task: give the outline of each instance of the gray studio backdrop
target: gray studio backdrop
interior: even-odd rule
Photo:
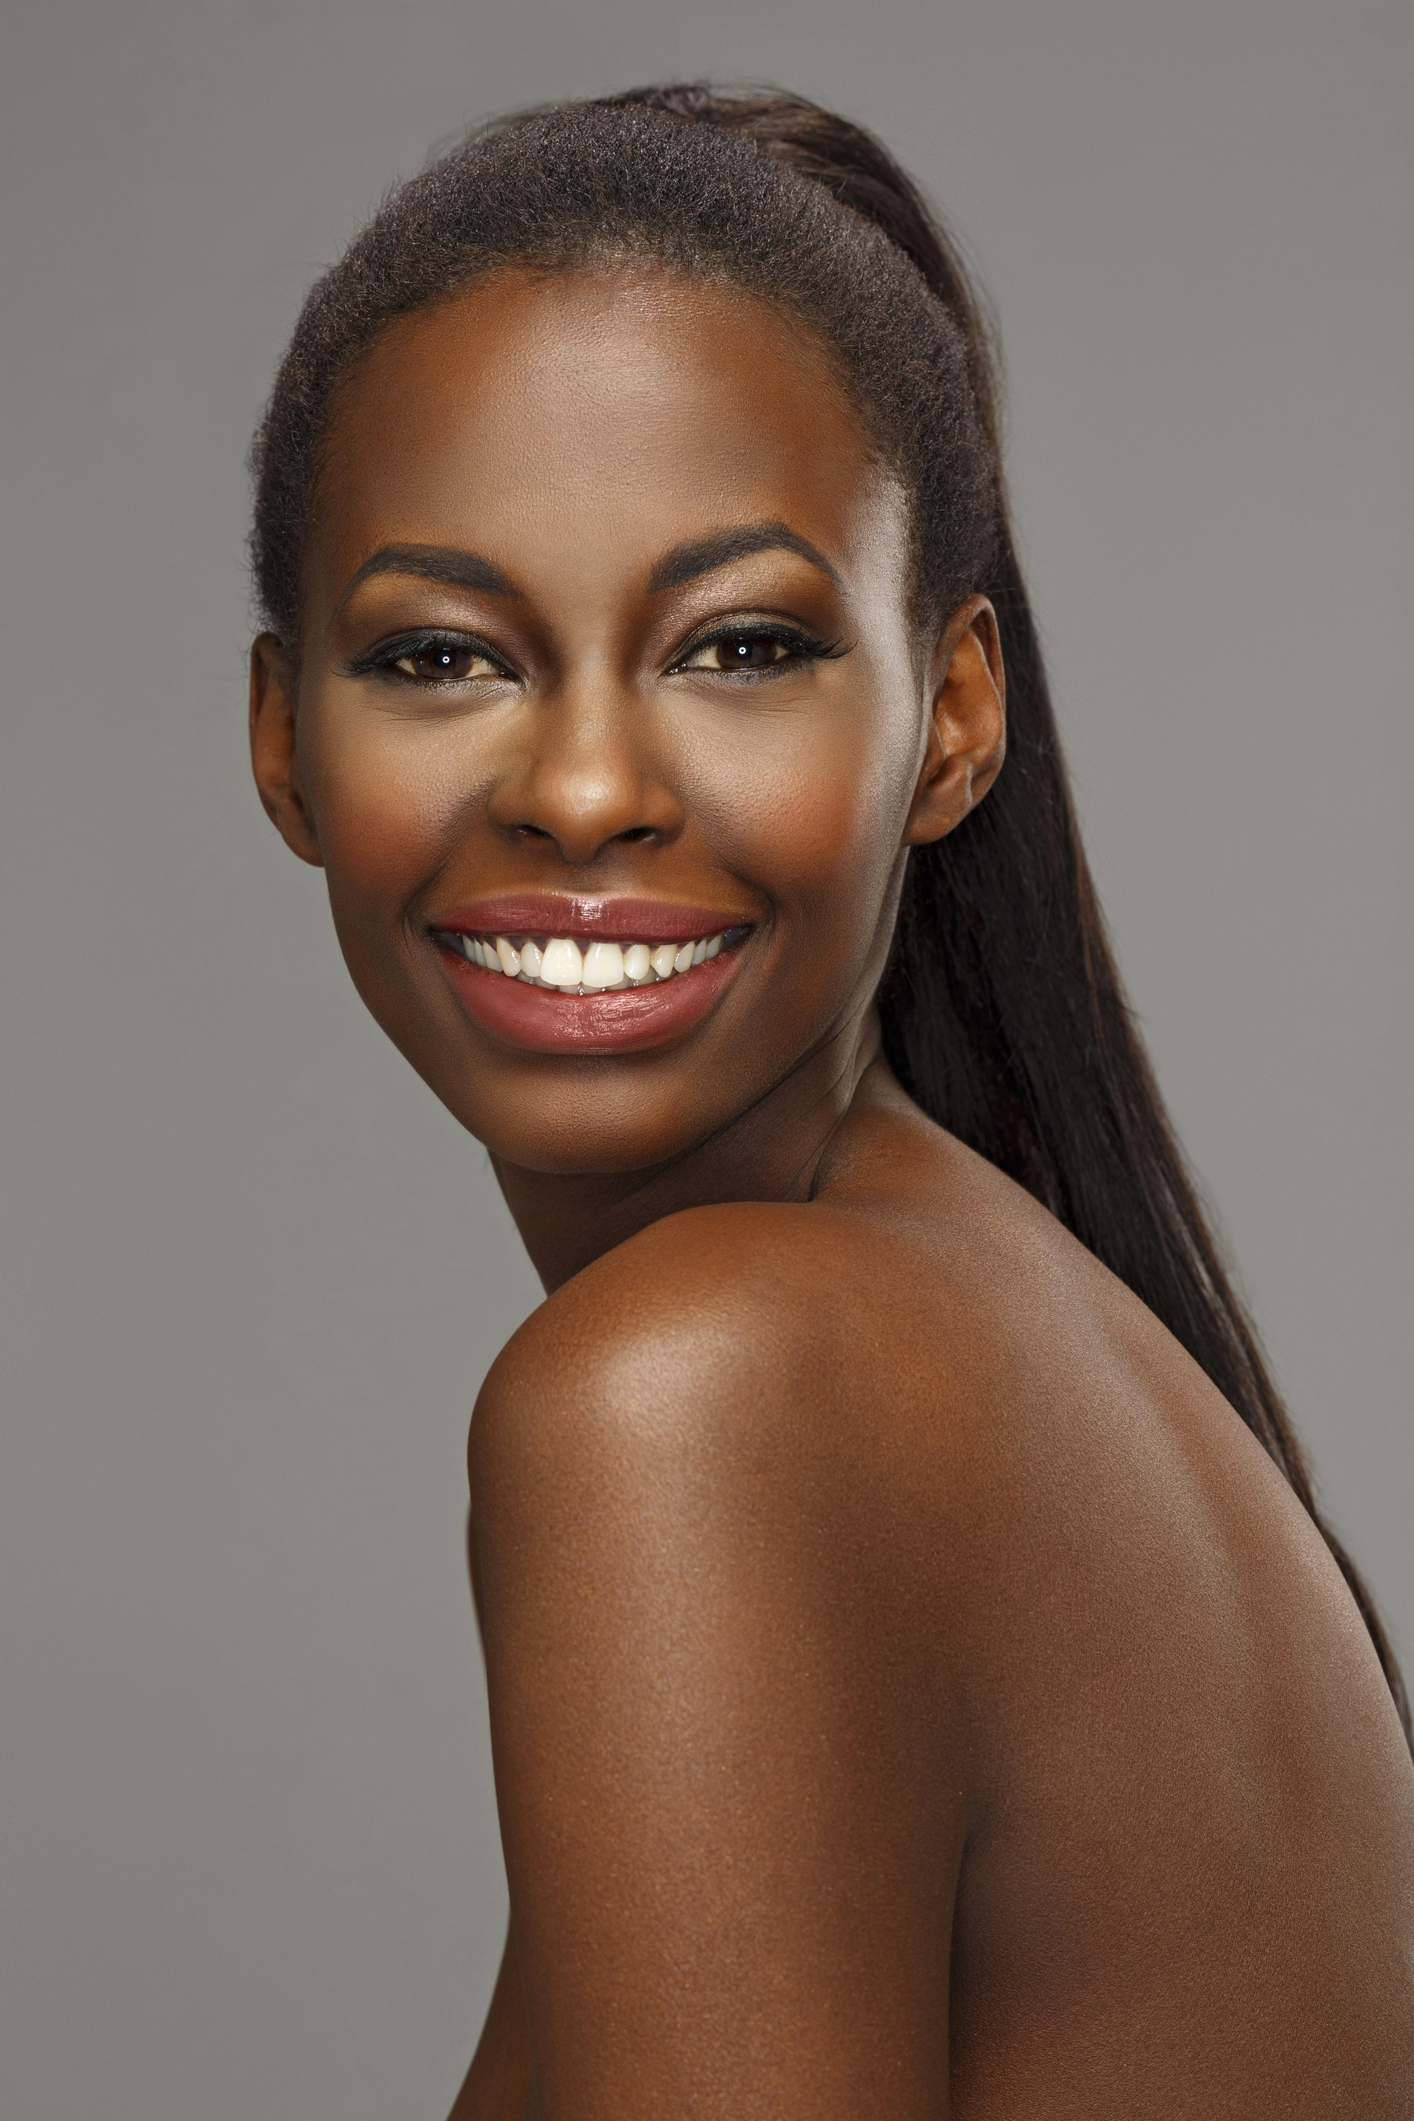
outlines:
[[[394,179],[465,122],[508,106],[676,74],[784,79],[879,128],[951,211],[999,307],[1010,360],[1014,491],[1093,856],[1138,1012],[1342,1525],[1414,1656],[1411,1022],[1411,414],[1414,410],[1414,11],[1373,0],[468,0],[19,0],[6,17],[0,203],[6,249],[3,636],[4,1395],[0,1525],[0,2109],[7,2121],[438,2121],[465,2066],[505,1912],[462,1540],[464,1425],[484,1368],[538,1295],[483,1159],[366,1020],[339,962],[317,878],[283,852],[249,789],[243,746],[245,444],[302,293]]]

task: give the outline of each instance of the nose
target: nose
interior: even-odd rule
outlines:
[[[567,685],[530,706],[529,740],[517,768],[497,785],[489,805],[493,823],[512,837],[550,839],[566,864],[586,867],[614,843],[667,843],[683,828],[682,805],[666,784],[650,743],[647,705],[609,683]]]

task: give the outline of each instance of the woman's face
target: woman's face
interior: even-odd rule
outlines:
[[[803,329],[742,298],[664,272],[537,277],[514,271],[388,330],[339,396],[305,572],[303,652],[294,714],[274,643],[256,644],[254,710],[256,778],[287,839],[326,869],[337,934],[358,990],[382,1026],[449,1109],[502,1160],[552,1173],[641,1169],[688,1149],[767,1096],[808,1055],[863,1021],[887,951],[907,839],[934,836],[956,817],[933,815],[950,774],[936,708],[947,659],[923,670],[906,609],[906,511],[898,491],[874,466],[859,422]]]

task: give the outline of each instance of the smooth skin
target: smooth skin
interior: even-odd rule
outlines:
[[[909,848],[953,830],[1003,766],[1004,679],[991,607],[974,597],[922,639],[906,608],[906,511],[823,357],[797,325],[742,297],[666,274],[629,269],[547,278],[510,271],[387,331],[339,397],[306,568],[300,663],[266,635],[252,653],[252,753],[264,804],[293,850],[325,868],[340,945],[369,1008],[444,1103],[485,1144],[548,1297],[498,1358],[477,1401],[470,1441],[473,1579],[482,1626],[512,1924],[506,1960],[454,2121],[706,2121],[1176,2116],[1388,2121],[1414,2116],[1414,1774],[1373,1651],[1324,1545],[1260,1446],[1151,1314],[1024,1192],[917,1112],[882,1061],[874,1006]],[[531,1055],[493,1036],[461,1003],[436,926],[448,908],[494,892],[630,893],[719,908],[750,928],[735,978],[686,1034],[634,1055]],[[431,626],[463,646],[454,681],[366,665],[381,644]],[[792,539],[654,587],[666,555],[764,524]],[[743,672],[711,640],[795,627],[804,646]]]

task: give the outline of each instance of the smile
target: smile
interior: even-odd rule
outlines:
[[[754,926],[721,910],[626,897],[606,899],[538,895],[487,899],[449,911],[429,925],[456,992],[467,1013],[498,1040],[531,1053],[581,1056],[641,1053],[684,1036],[710,1014],[739,971]]]
[[[566,995],[586,996],[626,991],[680,979],[744,939],[749,930],[743,925],[685,941],[638,941],[547,936],[475,934],[441,930],[438,940],[487,972]]]

